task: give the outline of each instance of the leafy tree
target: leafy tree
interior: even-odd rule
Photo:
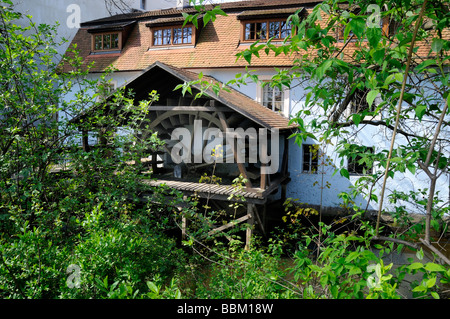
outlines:
[[[448,201],[436,193],[436,181],[448,172],[450,148],[448,136],[449,70],[448,66],[450,46],[449,33],[450,10],[447,3],[423,0],[414,1],[364,0],[328,0],[316,5],[307,16],[292,15],[289,19],[293,26],[292,35],[281,44],[255,42],[236,56],[250,64],[265,54],[288,55],[295,58],[293,65],[289,70],[277,70],[270,85],[293,88],[302,85],[306,92],[305,103],[291,121],[299,126],[298,132],[292,136],[299,145],[308,137],[326,145],[333,143],[341,159],[349,157],[368,168],[379,168],[357,180],[353,190],[339,195],[348,204],[355,203],[350,199],[359,194],[364,194],[368,202],[375,201],[379,208],[376,224],[372,226],[363,222],[357,227],[358,231],[365,229],[364,236],[337,236],[322,223],[315,235],[305,235],[307,227],[297,227],[298,234],[292,238],[305,237],[307,243],[315,242],[318,258],[305,262],[310,257],[307,246],[297,250],[299,266],[294,270],[304,284],[312,283],[306,291],[308,297],[359,298],[364,295],[368,298],[397,298],[396,285],[415,268],[425,270],[425,265],[420,263],[402,269],[396,278],[387,274],[393,265],[386,265],[367,249],[378,241],[392,242],[387,246],[374,246],[387,251],[393,251],[393,244],[397,243],[399,252],[406,245],[418,250],[418,256],[424,257],[421,247],[428,248],[443,264],[450,264],[448,257],[431,243],[445,237],[448,232]],[[388,195],[395,208],[387,212],[384,204],[387,179],[396,179],[396,172],[426,175],[429,181],[429,188],[405,194],[397,190]],[[389,143],[375,153],[369,148],[357,145],[358,133],[364,130],[387,135]],[[413,286],[413,292],[439,298],[437,292],[428,290],[436,288],[435,273],[429,278],[424,270],[425,278],[419,286]],[[386,212],[392,215],[400,232],[382,236],[381,215]],[[244,85],[248,79],[258,82],[258,76],[250,71],[214,90],[219,91],[229,85]],[[359,274],[368,281],[371,277],[370,293],[361,295],[364,281],[356,291],[354,275]],[[411,212],[405,209],[404,202],[412,202],[423,214],[424,218],[419,221],[414,220]],[[354,214],[351,221],[356,221],[369,207],[352,207]],[[428,266],[444,276],[442,283],[448,282],[448,268]],[[349,179],[347,168],[337,168],[336,172]],[[352,241],[366,243],[365,249],[350,245]],[[182,87],[185,92],[191,83],[186,83]],[[188,21],[196,15],[184,15]],[[375,277],[369,276],[368,272],[375,272]],[[202,84],[201,76],[195,84]],[[437,235],[432,238],[432,229]],[[320,237],[329,234],[326,239]]]
[[[82,62],[75,49],[73,55],[63,57],[60,64],[55,64],[55,26],[36,25],[30,20],[28,28],[14,24],[21,14],[15,11],[11,1],[4,0],[0,7],[0,157],[0,297],[5,298],[160,298],[164,296],[180,297],[180,293],[171,279],[185,264],[181,262],[186,256],[176,246],[176,241],[165,234],[169,228],[167,215],[171,214],[171,203],[167,201],[162,205],[139,201],[144,191],[158,195],[159,191],[141,184],[143,164],[130,165],[143,151],[162,145],[156,135],[141,138],[133,134],[115,134],[109,129],[121,126],[128,133],[139,127],[145,127],[145,112],[149,104],[158,97],[154,91],[148,100],[135,105],[130,92],[119,91],[105,95],[106,73],[100,81],[89,80],[88,71],[80,71]],[[93,131],[102,143],[89,152],[80,145],[85,129]],[[71,72],[61,73],[61,63],[72,68]],[[81,115],[81,123],[72,119]],[[94,113],[85,112],[94,108]]]
[[[448,38],[448,28],[450,16],[448,4],[424,1],[367,1],[363,0],[345,1],[334,0],[321,2],[304,18],[299,17],[298,12],[290,17],[295,32],[280,45],[274,45],[270,40],[266,43],[256,42],[237,56],[250,63],[264,54],[287,55],[295,57],[293,67],[288,70],[279,70],[273,77],[271,86],[288,87],[303,86],[306,91],[305,104],[291,120],[299,126],[299,131],[293,136],[298,144],[310,137],[323,144],[334,143],[339,156],[343,159],[348,156],[369,168],[377,167],[374,173],[360,178],[352,194],[364,193],[368,202],[373,201],[378,203],[379,209],[374,239],[388,239],[380,235],[380,219],[384,206],[386,183],[389,178],[395,179],[395,172],[426,175],[430,181],[424,206],[423,237],[419,242],[435,252],[448,264],[448,259],[431,245],[431,229],[443,233],[448,232],[448,224],[443,219],[448,210],[448,202],[436,196],[436,180],[448,172],[449,154],[448,124],[449,78],[448,64],[450,45]],[[358,133],[365,130],[380,135],[386,130],[391,143],[374,153],[370,148],[357,145]],[[248,78],[258,82],[257,74],[247,73],[226,84],[243,84]],[[408,198],[397,191],[388,196],[397,203]],[[345,167],[337,171],[348,179],[349,173]],[[414,223],[409,214],[406,218],[408,229]],[[400,220],[406,216],[392,211],[396,220]],[[418,248],[418,242],[400,242]],[[380,195],[374,191],[381,188]]]

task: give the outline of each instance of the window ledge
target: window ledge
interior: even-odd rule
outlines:
[[[276,45],[290,44],[292,42],[287,40],[285,44],[284,40],[273,40],[269,43]],[[239,44],[239,46],[250,46],[256,42],[258,40],[250,41],[249,40],[243,41],[241,40]],[[266,44],[269,42],[267,41],[260,41],[257,43],[262,44]]]
[[[167,46],[155,47],[151,47],[147,50],[150,51],[169,50],[184,49],[192,49],[196,47],[193,45],[178,45],[176,46]]]
[[[91,50],[90,55],[95,55],[112,54],[120,54],[121,52],[121,50],[111,50],[109,51],[92,51]]]

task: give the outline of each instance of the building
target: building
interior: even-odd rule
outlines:
[[[309,0],[281,0],[276,2],[265,0],[225,3],[221,6],[228,16],[218,16],[215,21],[203,26],[201,18],[198,29],[191,24],[183,25],[182,12],[195,13],[193,7],[181,7],[107,17],[82,23],[72,43],[76,43],[86,64],[95,62],[90,76],[95,79],[110,65],[119,70],[112,75],[112,85],[116,88],[122,85],[136,90],[138,99],[147,95],[149,91],[156,89],[162,96],[161,103],[151,107],[153,128],[170,142],[170,131],[184,126],[193,134],[197,129],[195,120],[201,118],[209,127],[279,130],[279,166],[276,172],[263,171],[262,161],[256,161],[255,165],[248,160],[242,165],[238,165],[233,173],[253,176],[244,195],[254,207],[248,209],[264,210],[267,202],[289,198],[295,198],[308,206],[321,207],[324,211],[335,212],[343,204],[338,194],[349,190],[361,175],[368,174],[363,164],[347,159],[341,161],[333,145],[318,150],[319,156],[315,155],[315,140],[305,140],[301,148],[288,138],[295,128],[288,122],[305,102],[306,91],[303,85],[292,85],[291,89],[272,87],[251,81],[246,85],[231,87],[231,92],[196,101],[172,91],[176,85],[195,80],[200,73],[211,83],[217,81],[226,83],[245,71],[247,63],[244,59],[236,60],[236,54],[247,48],[257,39],[266,40],[273,36],[273,43],[281,42],[292,31],[286,21],[288,15],[299,14],[300,18],[305,18],[319,1]],[[270,54],[251,61],[251,68],[261,81],[269,81],[275,73],[274,68],[290,68],[296,57]],[[389,148],[390,140],[379,134],[380,127],[366,127],[358,133],[357,142],[375,152]],[[405,171],[402,177],[387,181],[388,192],[394,190],[415,190],[428,187],[426,178]],[[170,182],[172,186],[188,193],[201,190],[201,186],[186,185],[179,180]],[[358,194],[356,204],[369,210],[377,210],[377,205]],[[438,181],[437,188],[448,195],[449,177],[444,175]],[[350,173],[349,179],[335,173],[335,168],[346,167]],[[224,199],[228,193],[225,188],[218,188],[214,194]],[[92,139],[83,141],[91,143],[96,142]],[[346,50],[352,50],[351,42]],[[322,160],[330,164],[321,165]],[[201,86],[194,87],[199,91]],[[247,154],[252,152],[246,148]],[[233,172],[228,168],[227,173]]]

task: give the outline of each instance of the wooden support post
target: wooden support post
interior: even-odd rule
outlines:
[[[187,219],[184,214],[182,214],[182,240],[185,240],[186,238]],[[183,197],[183,201],[185,202],[187,201],[187,197],[185,194]],[[178,207],[181,213],[184,207]]]
[[[183,214],[182,219],[182,240],[185,240],[186,238],[186,232],[187,220],[185,216]]]
[[[263,222],[260,217],[259,214],[258,210],[255,204],[250,204],[252,208],[251,208],[254,214],[253,216],[257,218],[256,219],[264,236],[266,236],[265,230]]]
[[[82,145],[83,151],[88,152],[90,151],[90,147],[88,141],[88,132],[87,130],[83,130],[82,133]]]
[[[248,204],[247,206],[248,214],[252,216],[248,220],[248,225],[246,233],[246,241],[245,250],[249,250],[250,248],[252,236],[254,221],[254,217],[253,204]]]
[[[252,188],[252,183],[251,183],[249,178],[244,164],[238,161],[238,157],[236,145],[238,143],[234,143],[234,149],[232,149],[234,157],[241,175],[246,179],[246,183],[245,184],[247,188]],[[228,127],[225,116],[222,112],[219,112],[218,114],[222,127],[222,128],[225,132],[226,134],[226,130]]]
[[[263,214],[262,219],[263,229],[266,230],[267,228],[267,204],[264,204],[263,207]]]
[[[284,203],[286,199],[287,186],[284,182],[281,186],[281,199]]]
[[[265,172],[266,171],[267,163],[261,163],[260,174],[260,189],[265,190],[267,186],[267,181],[269,177]],[[262,161],[267,162],[267,160],[266,156],[268,151],[267,147],[267,143],[261,143],[261,139],[262,137],[260,134],[260,143],[259,152],[261,157],[264,156],[264,158],[262,158]],[[267,137],[265,139],[267,142]],[[264,135],[266,134],[265,132]]]

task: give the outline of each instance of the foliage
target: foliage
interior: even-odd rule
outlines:
[[[141,134],[147,125],[145,117],[148,105],[158,98],[156,92],[151,93],[148,100],[134,104],[131,92],[107,92],[107,78],[113,70],[104,74],[99,82],[88,79],[87,72],[80,69],[81,63],[75,49],[72,57],[66,55],[58,65],[53,58],[55,54],[55,28],[47,25],[20,27],[14,21],[23,16],[13,10],[11,1],[3,1],[0,8],[1,54],[0,68],[0,220],[0,297],[5,298],[160,298],[164,296],[180,297],[172,278],[183,266],[184,252],[176,247],[176,240],[167,236],[172,203],[167,199],[164,206],[150,201],[144,204],[140,199],[143,191],[158,197],[160,190],[147,187],[141,182],[145,168],[139,159],[146,151],[163,146],[156,134],[146,136]],[[80,129],[93,131],[100,143],[89,151],[80,147]],[[111,127],[122,127],[125,134],[110,134]],[[66,73],[59,72],[61,65],[71,66],[73,71]],[[71,94],[76,86],[82,88],[75,94]]]
[[[45,25],[23,28],[12,23],[22,15],[13,11],[11,1],[5,0],[0,8],[0,189],[0,297],[5,298],[301,298],[402,298],[398,288],[409,275],[421,275],[410,287],[414,298],[440,298],[450,281],[450,270],[436,259],[429,262],[410,261],[407,265],[394,269],[392,264],[385,264],[383,256],[394,251],[394,242],[373,245],[377,234],[373,224],[360,218],[364,211],[353,205],[352,194],[342,193],[341,197],[351,215],[325,223],[307,221],[321,213],[309,207],[299,209],[292,201],[287,202],[285,233],[274,235],[245,249],[237,233],[247,227],[224,232],[225,236],[209,235],[211,224],[223,219],[221,214],[194,198],[188,203],[173,189],[146,187],[140,180],[150,177],[140,155],[163,146],[156,134],[146,134],[148,123],[145,116],[148,105],[159,97],[153,91],[147,101],[134,102],[133,93],[121,90],[111,93],[106,90],[110,69],[98,83],[79,70],[82,62],[76,55],[64,58],[62,63],[72,67],[74,72],[62,73],[54,60],[54,27]],[[420,3],[407,2],[386,12],[403,21],[403,28],[395,36],[399,43],[393,50],[385,50],[393,42],[384,35],[363,26],[362,15],[354,13],[341,14],[337,1],[328,1],[317,6],[307,20],[290,17],[298,31],[290,41],[281,46],[255,44],[241,54],[249,63],[262,50],[279,54],[314,48],[320,53],[314,58],[303,59],[290,71],[281,71],[274,79],[282,85],[290,85],[292,79],[307,76],[317,81],[310,89],[305,109],[294,120],[304,129],[295,137],[298,142],[321,133],[320,141],[343,135],[344,128],[372,125],[390,128],[395,115],[394,107],[399,97],[407,48]],[[408,111],[401,121],[425,124],[446,113],[442,104],[448,103],[447,74],[443,65],[447,59],[448,41],[439,37],[448,19],[448,11],[427,9],[425,15],[433,21],[436,33],[430,41],[432,50],[436,55],[415,65],[416,73],[430,78],[436,91],[432,98],[423,96],[414,81],[408,84],[406,98]],[[397,148],[389,172],[426,170],[445,171],[448,160],[444,152],[447,143],[443,138],[438,148],[431,144],[428,136],[414,136],[405,131],[409,142]],[[449,209],[430,189],[412,194],[393,193],[392,202],[412,199],[432,217],[429,222],[414,225],[399,204],[394,216],[410,230],[394,239],[419,239],[428,225],[444,233],[447,229],[442,217]],[[333,106],[356,88],[368,88],[367,102],[372,105],[379,93],[384,99],[374,112],[387,112],[381,122],[366,122],[367,110],[344,119]],[[334,38],[327,35],[338,23],[344,24],[344,40],[354,35],[359,45],[365,36],[370,40],[355,51],[356,66],[335,57]],[[361,161],[386,167],[383,155],[369,153],[346,138],[338,143],[341,156],[358,154]],[[182,248],[169,233],[178,230],[182,216],[193,220]],[[88,151],[79,147],[80,129],[92,131],[101,144]],[[353,192],[364,190],[372,201],[371,186],[380,176],[362,179]],[[317,105],[324,113],[308,124],[300,116],[312,114]],[[215,7],[207,17],[206,24],[222,11]],[[331,13],[325,25],[319,23],[321,12]],[[241,176],[233,182],[238,191],[246,181]],[[428,39],[429,31],[420,29],[419,39]],[[201,178],[208,183],[218,182],[214,175]],[[77,85],[84,89],[66,99]],[[241,78],[257,80],[252,74],[246,73]],[[123,128],[122,134],[110,133],[116,127]],[[324,114],[339,114],[331,122]],[[287,248],[286,238],[296,246]],[[189,93],[189,85],[178,87]],[[422,259],[423,251],[417,248],[417,255]],[[400,243],[395,248],[400,252],[404,246]],[[214,84],[216,92],[224,88]],[[240,203],[232,208],[236,214]],[[245,83],[236,77],[235,83]]]
[[[448,105],[450,98],[448,87],[450,42],[447,35],[450,11],[447,3],[422,1],[359,0],[354,1],[328,0],[316,5],[305,17],[299,11],[289,17],[293,27],[292,35],[276,46],[272,41],[254,43],[236,56],[250,64],[265,54],[293,56],[295,60],[290,69],[274,69],[271,86],[292,88],[301,85],[305,91],[304,103],[290,121],[298,125],[298,131],[291,136],[299,146],[309,137],[320,143],[324,141],[332,141],[341,160],[335,171],[345,178],[350,178],[349,172],[344,165],[344,158],[356,160],[367,168],[347,195],[341,194],[341,198],[347,198],[348,202],[357,195],[364,195],[368,206],[358,208],[358,213],[367,210],[371,202],[379,207],[376,233],[379,237],[381,215],[384,211],[384,194],[388,178],[395,181],[400,176],[428,177],[427,198],[416,200],[421,194],[409,195],[409,199],[424,217],[422,232],[424,239],[420,244],[430,247],[432,227],[443,234],[449,231],[443,218],[448,211],[448,203],[440,194],[436,193],[436,180],[448,173],[449,161],[448,116],[450,112]],[[377,144],[376,150],[359,144],[360,132],[375,138],[386,139],[386,131],[391,143]],[[248,71],[229,81],[226,85],[244,85],[248,79],[259,83],[258,75]],[[394,214],[403,208],[396,204],[390,211]],[[450,263],[443,253],[439,253],[446,263]],[[390,197],[396,199],[395,191]]]

